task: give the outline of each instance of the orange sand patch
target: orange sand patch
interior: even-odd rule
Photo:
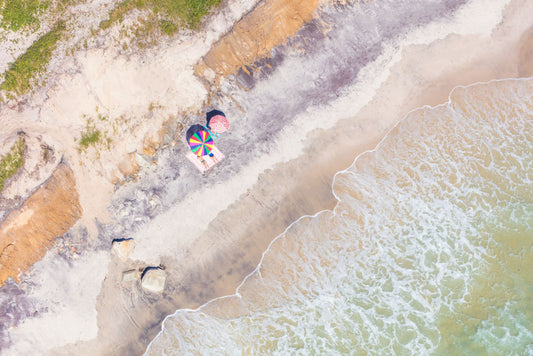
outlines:
[[[289,37],[294,35],[304,24],[313,18],[313,14],[318,4],[318,0],[267,0],[262,2],[238,22],[229,33],[222,37],[200,61],[195,67],[196,74],[209,80],[215,79],[211,71],[219,78],[236,73],[239,69],[260,59],[268,56],[271,49],[284,43]]]
[[[65,164],[60,164],[49,179],[18,209],[10,213],[0,227],[0,286],[11,276],[18,281],[19,273],[26,270],[36,262],[42,259],[57,237],[67,232],[70,228],[81,216],[81,209],[73,171]]]

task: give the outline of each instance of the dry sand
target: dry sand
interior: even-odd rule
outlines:
[[[332,208],[336,202],[331,192],[333,174],[349,166],[358,154],[374,147],[389,130],[409,111],[423,105],[433,105],[445,102],[452,87],[494,79],[533,75],[530,55],[533,50],[532,29],[526,34],[533,16],[533,5],[525,0],[516,0],[505,10],[504,20],[489,37],[452,35],[427,45],[412,45],[403,49],[400,61],[392,67],[390,74],[374,95],[372,100],[354,116],[336,122],[332,127],[313,131],[305,142],[305,152],[300,157],[278,164],[256,177],[251,177],[252,186],[230,205],[222,209],[203,231],[184,247],[187,253],[175,252],[183,258],[178,261],[163,256],[159,261],[166,264],[168,274],[167,289],[162,296],[154,296],[120,283],[120,272],[125,269],[143,267],[142,259],[126,264],[115,259],[108,260],[107,273],[96,300],[98,333],[96,338],[85,337],[66,346],[49,349],[49,355],[140,354],[160,329],[162,318],[180,308],[195,308],[213,298],[233,293],[242,279],[254,269],[267,245],[293,221],[301,216]],[[241,222],[246,216],[246,225]],[[92,280],[98,281],[100,274]]]

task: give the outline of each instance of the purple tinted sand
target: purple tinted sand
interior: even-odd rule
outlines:
[[[10,327],[14,327],[18,325],[20,321],[28,317],[38,315],[39,311],[37,309],[30,301],[23,290],[18,285],[13,282],[9,282],[0,288],[0,351],[10,345],[10,341],[6,332]]]

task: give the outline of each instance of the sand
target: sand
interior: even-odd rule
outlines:
[[[214,44],[209,51],[195,67],[195,72],[207,80],[218,82],[224,77],[236,73],[239,69],[252,70],[248,66],[269,55],[271,49],[284,43],[289,37],[294,35],[304,24],[312,19],[318,4],[318,0],[295,0],[291,1],[277,0],[268,0],[259,3],[253,10],[248,13],[233,27],[231,31]]]
[[[88,311],[84,326],[90,331],[80,336],[76,334],[78,318],[65,318],[65,326],[70,327],[68,335],[40,347],[50,355],[140,354],[160,329],[162,318],[180,308],[195,308],[215,297],[232,294],[243,278],[253,270],[271,241],[293,221],[301,216],[332,208],[337,203],[331,192],[333,174],[349,166],[358,154],[373,148],[392,127],[409,111],[424,105],[433,105],[445,102],[451,89],[456,86],[494,79],[533,75],[530,57],[533,46],[529,21],[533,14],[533,4],[517,0],[505,9],[503,21],[490,36],[466,35],[451,35],[426,45],[416,44],[404,47],[398,62],[394,64],[367,104],[353,116],[338,120],[309,134],[304,143],[304,151],[295,158],[275,151],[270,159],[251,163],[238,179],[231,179],[203,194],[221,193],[219,201],[205,221],[191,220],[191,230],[182,232],[188,237],[173,243],[172,258],[163,252],[168,249],[169,241],[147,236],[134,252],[134,261],[124,263],[106,255],[96,254],[99,267],[93,276],[84,274],[90,281],[88,289],[92,292],[83,300]],[[140,293],[138,288],[122,285],[120,279],[123,270],[143,267],[147,264],[165,264],[168,276],[166,291],[162,296]],[[33,330],[27,325],[22,324],[13,335],[15,342],[28,335],[24,330]],[[349,92],[346,98],[340,98],[339,107],[343,107],[342,100],[351,101]],[[175,208],[185,214],[186,205]],[[164,213],[157,223],[164,223]],[[187,199],[184,204],[191,204],[192,199]],[[91,191],[85,185],[86,195]],[[104,209],[95,205],[94,210]],[[89,182],[81,181],[78,186]],[[80,192],[81,202],[84,193]]]
[[[0,230],[0,283],[2,284],[11,276],[15,276],[15,281],[20,272],[26,270],[37,261],[43,258],[47,251],[53,244],[56,236],[65,234],[68,230],[81,216],[81,209],[72,170],[66,164],[60,164],[49,179],[19,208],[11,212],[6,218]]]

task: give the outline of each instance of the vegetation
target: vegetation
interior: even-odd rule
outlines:
[[[171,35],[175,33],[178,29],[177,25],[173,22],[168,20],[161,19],[159,22],[159,26],[162,32],[170,36]]]
[[[0,27],[14,31],[17,31],[22,28],[30,27],[34,29],[38,28],[40,24],[38,17],[38,15],[48,7],[50,1],[28,0],[0,0],[0,14],[2,17],[0,23]]]
[[[90,146],[95,146],[100,143],[101,143],[103,135],[102,135],[101,131],[97,129],[92,125],[88,122],[86,128],[82,133],[81,137],[79,141],[79,145],[81,150],[85,150]]]
[[[112,140],[108,137],[98,129],[95,126],[90,119],[87,119],[86,126],[82,132],[79,141],[79,146],[78,151],[80,152],[85,151],[91,146],[95,147],[105,145],[108,149]],[[105,120],[106,118],[102,116],[98,116],[100,120]]]
[[[113,24],[116,22],[122,22],[124,15],[135,8],[135,1],[129,0],[125,0],[117,5],[114,9],[110,11],[108,20],[103,20],[100,24],[100,28],[105,29],[109,28]]]
[[[0,192],[3,190],[5,182],[15,174],[20,167],[22,167],[24,160],[25,142],[23,137],[21,136],[16,143],[12,146],[10,150],[6,156],[0,159]]]
[[[108,20],[105,20],[100,23],[100,28],[105,29],[117,22],[121,22],[126,14],[135,9],[143,10],[144,9],[151,10],[155,15],[151,22],[155,22],[161,31],[170,36],[179,30],[180,26],[185,26],[189,28],[196,29],[199,25],[202,18],[209,13],[212,7],[219,4],[222,0],[124,0],[111,11]]]
[[[8,69],[4,74],[5,81],[0,85],[0,89],[10,93],[22,94],[28,92],[31,88],[32,80],[44,71],[52,55],[53,51],[65,28],[64,22],[59,22],[52,30],[41,37],[30,46],[25,53],[18,57],[15,62],[10,64]]]

